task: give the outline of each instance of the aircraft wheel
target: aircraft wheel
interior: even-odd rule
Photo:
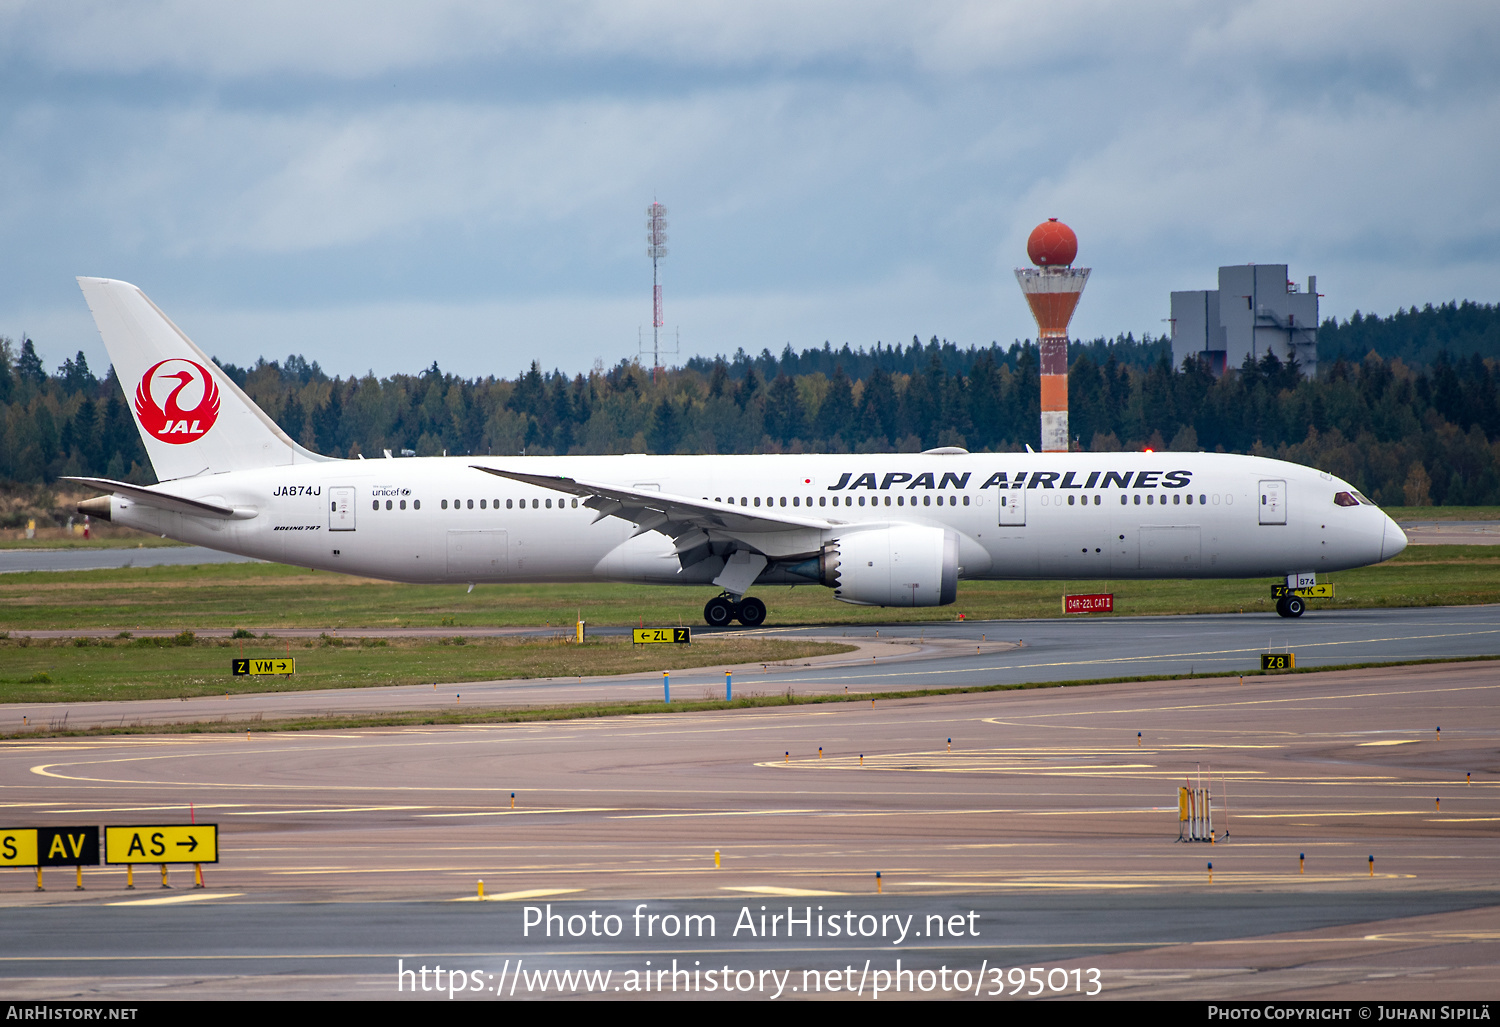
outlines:
[[[1286,608],[1286,597],[1281,597],[1276,600],[1275,609],[1278,615],[1282,617],[1288,617],[1289,615]]]
[[[1295,618],[1302,616],[1306,609],[1305,602],[1301,597],[1295,596],[1288,596],[1285,601],[1285,611],[1284,616]]]
[[[725,627],[735,619],[737,611],[732,601],[727,596],[718,596],[708,601],[704,608],[703,614],[707,625],[714,627]]]
[[[760,600],[753,597],[745,597],[739,604],[737,616],[741,623],[748,627],[758,627],[763,623],[767,615],[765,604]]]

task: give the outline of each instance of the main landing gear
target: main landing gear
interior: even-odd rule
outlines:
[[[1276,605],[1276,611],[1281,617],[1294,618],[1302,616],[1306,609],[1305,602],[1300,596],[1290,595],[1278,599]]]
[[[723,627],[737,619],[746,627],[758,627],[763,623],[767,615],[766,605],[758,599],[746,596],[737,601],[727,592],[710,600],[704,607],[704,619],[710,627]]]

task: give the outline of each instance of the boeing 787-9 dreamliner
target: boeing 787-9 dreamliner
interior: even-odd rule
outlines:
[[[1376,563],[1398,554],[1408,542],[1400,527],[1346,482],[1313,468],[1265,458],[1207,453],[1063,453],[975,454],[947,447],[918,454],[758,455],[493,456],[342,459],[314,454],[291,439],[139,289],[120,280],[78,279],[133,412],[159,484],[147,487],[100,478],[70,478],[108,493],[79,507],[93,516],[194,544],[266,560],[403,582],[452,583],[622,582],[719,588],[702,611],[709,625],[764,623],[767,606],[749,592],[765,585],[822,585],[843,602],[888,608],[952,604],[960,579],[1240,578],[1282,576],[1292,588],[1312,584],[1317,574]],[[1301,616],[1304,600],[1291,592],[1277,603],[1281,616]]]

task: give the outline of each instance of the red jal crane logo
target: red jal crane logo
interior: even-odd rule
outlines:
[[[185,444],[199,439],[215,424],[220,408],[219,390],[210,373],[201,364],[181,358],[172,358],[155,364],[143,376],[136,391],[135,408],[140,424],[156,439],[171,444]]]

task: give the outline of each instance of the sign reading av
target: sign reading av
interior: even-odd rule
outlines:
[[[105,864],[133,864],[217,863],[217,824],[193,825],[105,826]]]
[[[656,643],[679,644],[691,644],[691,630],[687,627],[671,627],[667,628],[633,629],[633,643],[638,644],[652,644]]]
[[[232,672],[234,676],[255,675],[289,675],[295,672],[295,658],[256,659],[240,658],[232,660]]]

